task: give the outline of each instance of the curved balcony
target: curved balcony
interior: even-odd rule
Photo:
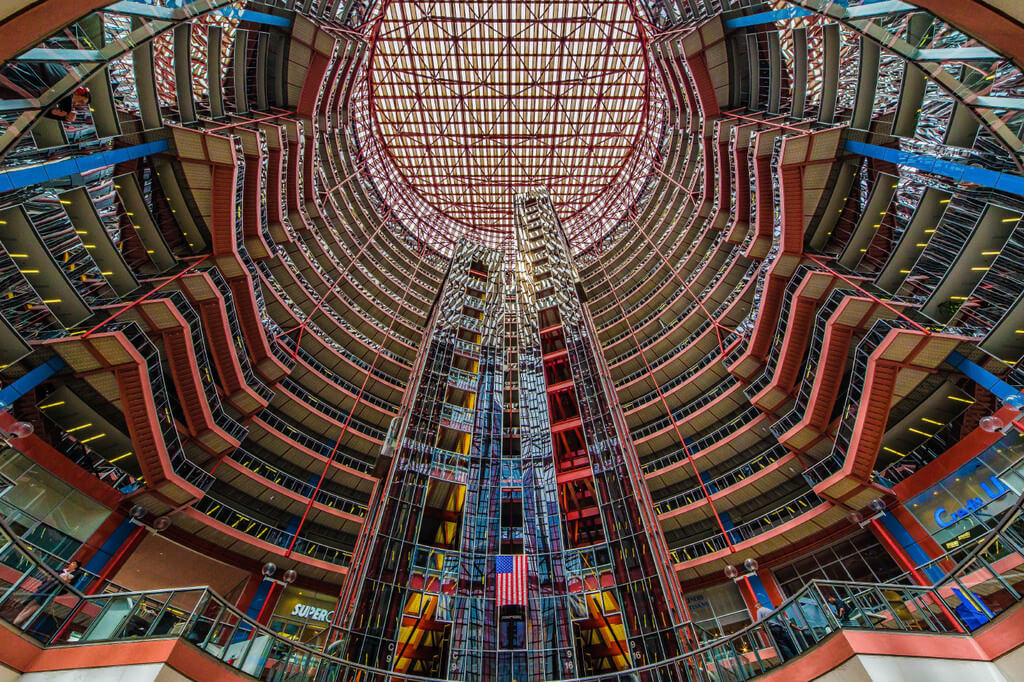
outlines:
[[[335,581],[347,574],[351,556],[351,547],[342,547],[304,537],[299,537],[278,526],[254,518],[252,514],[243,510],[239,510],[208,495],[181,512],[194,521],[209,526],[217,532],[263,550],[268,555],[282,556],[320,570],[327,574],[335,574]]]
[[[319,458],[333,461],[336,465],[345,467],[353,471],[368,475],[373,469],[373,463],[362,458],[343,451],[340,443],[332,444],[293,425],[270,410],[264,409],[253,420],[269,431],[276,434],[281,438],[292,443]]]
[[[805,516],[811,518],[821,515],[832,508],[832,504],[821,499],[812,491],[807,491],[754,518],[739,524],[729,530],[729,542],[721,532],[675,547],[669,540],[670,551],[678,571],[696,566],[713,555],[729,551],[730,543],[738,550],[747,549],[759,544],[767,542],[793,530],[794,522],[801,522]]]
[[[711,478],[706,478],[708,472],[701,474],[703,485],[699,483],[687,487],[679,492],[669,489],[663,489],[654,498],[655,510],[663,520],[677,515],[687,508],[709,498],[705,491],[712,497],[727,497],[731,490],[745,483],[749,479],[755,479],[762,472],[780,462],[789,462],[791,453],[782,445],[776,444],[759,454],[742,462],[723,473],[715,475]]]
[[[720,427],[709,433],[692,441],[687,441],[687,449],[692,456],[705,455],[710,451],[727,447],[739,451],[733,444],[742,435],[767,421],[767,417],[756,407],[751,406],[741,411]],[[684,448],[671,448],[666,452],[660,452],[648,457],[641,457],[641,466],[648,481],[664,476],[673,470],[678,469],[687,458]]]

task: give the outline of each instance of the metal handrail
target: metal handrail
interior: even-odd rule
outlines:
[[[731,656],[739,666],[732,668],[743,679],[760,674],[778,665],[762,659],[761,653],[771,647],[778,649],[777,632],[787,630],[809,648],[837,630],[857,625],[842,624],[828,606],[821,590],[844,590],[852,599],[861,600],[867,595],[877,596],[875,603],[888,612],[899,630],[910,630],[882,592],[899,592],[901,604],[912,604],[927,630],[954,634],[961,623],[954,617],[949,620],[955,625],[947,629],[938,615],[927,608],[926,600],[935,599],[944,604],[935,588],[888,584],[814,580],[784,602],[768,617],[724,638],[710,642],[695,650],[668,660],[635,667],[619,673],[574,678],[571,682],[594,682],[598,680],[633,679],[636,674],[644,672],[678,674],[684,669],[714,667]],[[168,611],[172,597],[188,593],[196,595],[194,607],[177,609],[183,626],[176,632],[154,633],[159,617],[153,619],[144,636],[151,638],[176,638],[195,634],[203,621],[210,626],[200,641],[189,638],[199,648],[211,647],[212,634],[218,626],[228,626],[229,642],[243,633],[247,655],[258,637],[264,637],[265,651],[283,652],[286,656],[264,660],[264,664],[298,660],[304,663],[295,674],[298,679],[339,680],[359,675],[371,680],[399,680],[407,682],[426,682],[432,678],[393,672],[345,661],[333,655],[283,637],[248,617],[219,595],[204,587],[194,587],[124,592],[87,596],[71,587],[62,590],[76,599],[75,608],[55,636],[60,637],[84,605],[103,605],[115,599],[137,599],[130,615],[135,613],[144,600],[151,599],[160,616]],[[46,577],[57,579],[56,573],[39,564],[32,551],[9,528],[5,522],[0,521],[6,540],[4,548],[16,547],[38,566]],[[736,643],[756,642],[761,646],[747,655],[750,671],[744,667]],[[820,633],[810,624],[806,610],[808,603],[825,623]],[[992,543],[1019,515],[1012,512],[989,536]],[[949,578],[978,558],[979,549],[949,574]],[[229,662],[235,667],[241,667],[249,658],[245,654]],[[49,646],[64,646],[65,642],[51,642]],[[1014,512],[1020,512],[1019,499]],[[88,641],[112,641],[103,638]],[[207,617],[212,608],[216,615]],[[863,608],[858,601],[855,610]],[[115,632],[123,630],[120,623]]]

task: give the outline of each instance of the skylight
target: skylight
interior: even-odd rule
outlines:
[[[653,162],[664,109],[645,51],[643,30],[628,2],[582,2],[575,0],[535,2],[481,2],[477,1],[423,2],[397,0],[384,5],[380,18],[369,27],[370,46],[365,79],[357,91],[354,106],[361,145],[382,200],[409,229],[442,250],[463,235],[494,245],[505,243],[512,231],[512,196],[527,189],[547,188],[577,251],[611,230],[638,194]]]

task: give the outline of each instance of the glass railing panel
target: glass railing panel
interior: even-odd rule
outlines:
[[[238,670],[261,680],[323,681],[328,680],[394,680],[400,682],[416,678],[360,667],[280,636],[248,618],[204,587],[104,594],[85,597],[68,587],[49,591],[40,587],[56,575],[40,568],[36,556],[10,534],[5,524],[0,535],[0,557],[6,565],[27,563],[24,570],[0,574],[0,614],[45,644],[179,637]],[[939,588],[814,580],[789,598],[763,620],[679,657],[636,670],[584,679],[589,681],[622,682],[634,679],[712,681],[752,679],[809,650],[840,628],[955,635],[979,628],[1021,598],[1010,579],[1016,579],[1019,553],[1014,550],[978,555],[957,568]],[[1017,510],[987,537],[989,547],[1013,538]],[[20,611],[40,593],[45,603],[34,609],[28,618],[19,618]],[[1014,560],[994,571],[983,555]]]
[[[193,617],[187,624],[181,636],[186,640],[206,652],[208,646],[217,639],[224,615],[229,614],[224,605],[211,594],[207,594],[206,598],[195,608]]]
[[[10,570],[0,571],[0,616],[31,637],[45,643],[58,632],[69,615],[73,613],[79,604],[79,595],[54,573],[43,570],[35,557],[13,543],[13,537],[5,530],[0,537],[4,546],[0,553],[0,562]]]
[[[229,650],[235,637],[243,637],[251,630],[250,626],[240,627],[241,619],[229,611],[222,611],[209,625],[209,629],[205,634],[205,638],[196,644],[207,653],[216,658],[227,661],[230,655]],[[202,629],[197,626],[198,632],[194,628],[193,633],[198,634],[202,634]]]
[[[950,585],[950,591],[964,602],[958,612],[964,620],[971,620],[971,616],[985,615],[991,618],[1003,612],[1021,599],[1021,589],[1022,578],[1020,567],[1019,555],[1009,555],[1008,560],[990,564],[979,557],[963,567],[954,584]],[[1002,570],[994,567],[1001,566]]]

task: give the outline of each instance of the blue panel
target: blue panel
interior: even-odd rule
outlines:
[[[756,575],[750,575],[747,578],[754,594],[758,601],[760,603],[767,606],[775,606],[768,594],[760,578]]]
[[[847,141],[844,147],[846,151],[939,175],[960,182],[964,182],[1024,196],[1024,176],[978,168],[964,164],[910,152],[854,141]]]
[[[264,578],[258,588],[252,600],[246,610],[246,615],[250,618],[254,620],[258,617],[267,599],[274,584],[272,580]],[[250,627],[247,623],[243,622],[240,625],[232,641],[235,642],[240,641],[246,637]]]
[[[292,21],[288,18],[250,10],[239,9],[232,7],[219,10],[219,14],[224,16],[254,23],[283,27],[289,27]]]
[[[89,172],[118,163],[143,157],[170,150],[167,140],[153,142],[71,158],[0,172],[0,191],[7,191],[53,181],[76,174]]]
[[[49,181],[57,180],[80,172],[74,159],[65,159],[41,165],[41,168],[46,174]]]
[[[54,356],[45,363],[31,370],[27,374],[0,390],[0,410],[5,409],[65,366],[64,361],[58,356]]]
[[[932,559],[918,543],[892,514],[887,513],[882,515],[879,520],[896,541],[903,547],[909,557],[917,566],[930,562]],[[936,566],[931,566],[925,569],[925,574],[931,581],[936,581],[942,578],[944,574],[943,570]]]
[[[731,543],[735,544],[740,542],[743,540],[735,530],[735,527],[728,512],[719,512],[718,515],[722,525],[727,533]]]
[[[44,169],[40,166],[33,166],[25,168],[20,168],[5,172],[0,174],[8,178],[12,189],[15,189],[35,184],[47,182],[50,179]]]
[[[808,10],[797,7],[792,7],[783,9],[764,12],[759,13],[728,20],[723,23],[726,30],[730,30],[744,27],[776,22],[782,20],[807,16],[814,14]]]
[[[957,352],[953,352],[945,361],[983,388],[987,390],[1004,402],[1011,396],[1018,395],[1019,391],[1007,383],[978,365],[972,362]]]
[[[261,609],[274,583],[273,580],[263,579],[246,611],[246,615],[254,619],[258,616]]]
[[[137,525],[126,519],[115,530],[88,562],[83,567],[86,571],[97,574],[101,573],[103,569],[112,558],[119,550],[137,526]]]

